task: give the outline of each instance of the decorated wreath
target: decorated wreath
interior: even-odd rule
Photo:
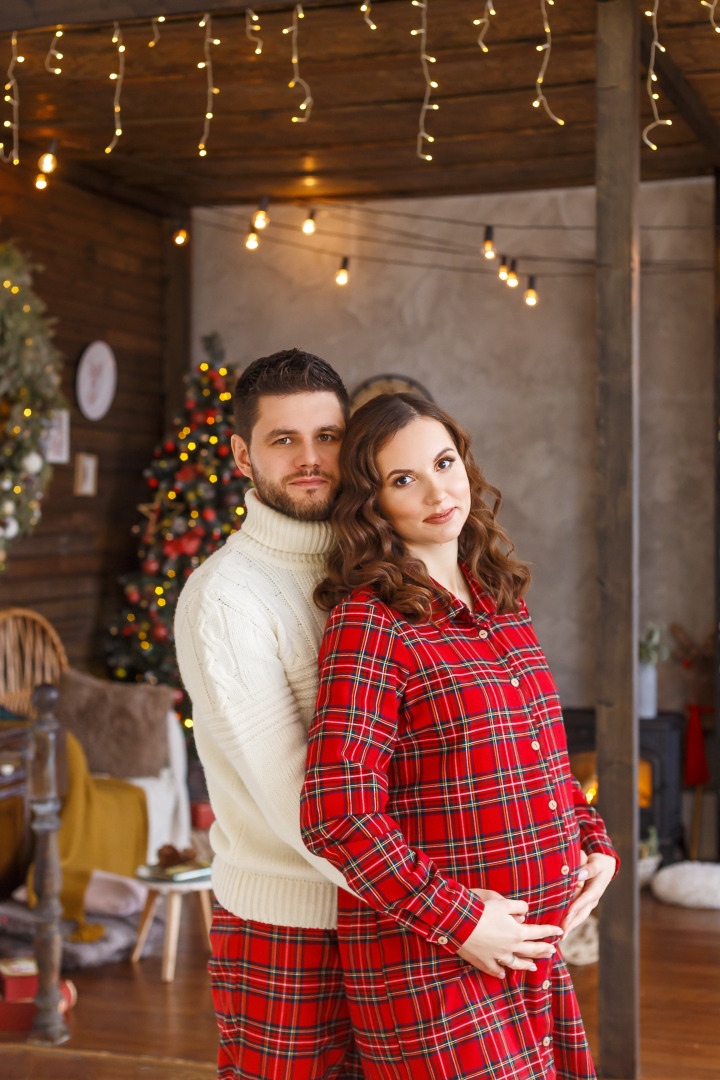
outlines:
[[[0,243],[0,570],[4,570],[7,545],[19,537],[29,534],[39,521],[41,514],[41,501],[53,473],[45,458],[44,438],[51,420],[52,411],[65,405],[60,389],[61,377],[60,354],[53,344],[52,323],[45,314],[45,306],[32,289],[32,267],[13,243]]]

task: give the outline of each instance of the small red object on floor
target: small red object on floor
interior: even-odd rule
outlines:
[[[200,830],[207,830],[215,820],[215,815],[209,802],[191,802],[191,822],[193,827]]]
[[[32,956],[25,957],[3,958],[0,962],[0,996],[7,1002],[31,999],[35,997],[37,990],[37,964]]]
[[[20,1000],[7,1000],[0,997],[0,1031],[28,1031],[32,1026],[37,1009],[34,1001],[31,997]],[[73,982],[62,978],[59,983],[59,988],[61,996],[58,1009],[61,1014],[67,1013],[75,1004],[77,1000],[77,991]]]

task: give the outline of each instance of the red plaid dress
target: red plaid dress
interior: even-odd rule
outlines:
[[[365,903],[340,892],[338,935],[350,1008],[366,1080],[589,1080],[595,1076],[569,975],[561,956],[537,963],[537,972],[508,972],[504,981],[484,974],[455,955],[482,915],[483,905],[470,889],[491,889],[529,904],[528,922],[561,924],[576,886],[581,848],[616,855],[601,821],[570,774],[559,698],[524,602],[517,613],[502,614],[466,571],[474,599],[474,614],[458,599],[448,611],[438,609],[432,622],[413,624],[368,592],[356,592],[331,613],[321,650],[318,707],[310,733],[308,769],[300,813],[307,847],[333,861]]]

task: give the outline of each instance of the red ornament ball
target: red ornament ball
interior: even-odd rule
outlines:
[[[139,590],[136,588],[130,588],[125,590],[128,601],[132,604],[137,604],[140,600],[141,596]]]
[[[157,488],[158,484],[158,482],[157,478],[153,477],[151,477],[148,481],[149,486],[152,488]]]
[[[201,515],[204,520],[210,522],[216,519],[216,514],[214,510],[210,507],[205,507],[202,511]]]
[[[226,445],[219,445],[216,450],[218,457],[224,458],[228,456],[230,452],[230,448]]]
[[[158,560],[153,557],[148,557],[142,564],[142,569],[145,574],[152,576],[158,573],[160,564]]]
[[[155,641],[159,643],[167,642],[169,634],[168,627],[162,623],[158,623],[153,627],[152,636]]]
[[[174,442],[170,440],[166,440],[164,444],[164,449],[166,453],[170,453],[174,450],[175,446]]]

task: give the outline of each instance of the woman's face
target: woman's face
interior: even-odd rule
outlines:
[[[422,550],[438,545],[456,542],[470,511],[471,497],[467,472],[451,436],[442,423],[430,418],[417,418],[396,434],[378,453],[376,463],[381,479],[381,487],[378,494],[378,507],[412,554],[422,556]]]

